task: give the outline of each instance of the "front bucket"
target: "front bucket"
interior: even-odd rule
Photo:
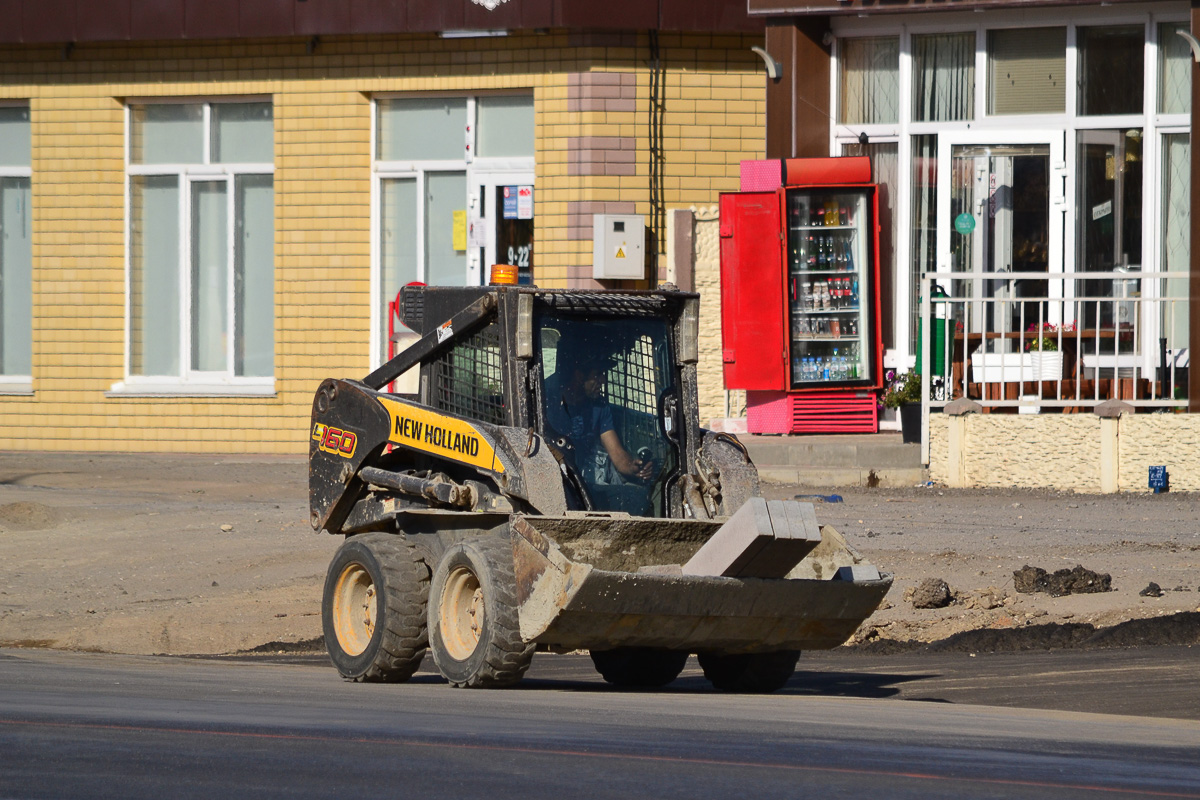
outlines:
[[[629,518],[529,517],[513,515],[511,527],[522,638],[557,649],[607,649],[630,646],[658,647],[684,651],[759,652],[832,648],[844,643],[878,606],[892,583],[892,577],[864,570],[873,580],[838,580],[836,567],[862,562],[848,551],[832,554],[842,537],[826,526],[822,530],[826,553],[809,556],[826,564],[802,562],[793,573],[819,577],[775,579],[685,576],[665,565],[686,562],[720,523]],[[577,546],[583,530],[589,531],[586,546]],[[585,550],[598,564],[580,562]],[[558,546],[554,533],[573,544]],[[653,558],[639,564],[638,551]]]

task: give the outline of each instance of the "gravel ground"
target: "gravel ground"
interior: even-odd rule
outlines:
[[[312,532],[307,522],[307,464],[300,458],[18,453],[0,453],[0,646],[25,646],[126,653],[221,654],[292,642],[312,648],[320,634],[319,603],[325,569],[340,539]],[[1086,637],[1087,630],[1144,618],[1173,619],[1170,634],[1163,623],[1149,640],[1200,644],[1200,583],[1200,496],[1182,494],[1101,496],[1027,490],[955,490],[936,488],[837,490],[844,502],[816,502],[819,520],[836,528],[896,582],[884,606],[859,632],[857,643],[886,650],[888,643],[941,641],[969,631],[993,641],[1024,631],[1022,642],[1039,646]],[[1111,592],[1060,597],[1015,592],[1012,572],[1028,565],[1051,571],[1078,566],[1111,575]],[[906,595],[930,578],[946,582],[953,601],[945,608],[916,609]],[[768,484],[769,498],[830,494],[830,490]],[[1139,595],[1152,581],[1164,591],[1158,598]]]

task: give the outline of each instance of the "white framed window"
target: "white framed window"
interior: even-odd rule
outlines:
[[[835,62],[829,90],[839,103],[830,122],[831,152],[858,153],[877,147],[876,160],[896,141],[896,171],[878,169],[889,191],[908,201],[896,204],[893,333],[884,363],[904,369],[913,363],[916,341],[917,285],[921,272],[941,268],[933,233],[950,223],[937,217],[936,175],[952,166],[939,163],[939,139],[972,131],[998,146],[1018,139],[1024,130],[1047,131],[1064,143],[1063,158],[1050,164],[1053,186],[1063,189],[1049,194],[1052,227],[1062,234],[1061,256],[1048,265],[1049,271],[1097,268],[1175,269],[1186,255],[1185,159],[1189,150],[1191,53],[1177,30],[1188,30],[1186,4],[1173,3],[1144,8],[1090,6],[1086,15],[1059,8],[979,11],[973,14],[874,15],[832,18]],[[1119,245],[1103,240],[1102,245],[1120,250],[1116,257],[1100,258],[1106,251],[1080,233],[1085,203],[1100,204],[1110,165],[1122,167],[1123,230]],[[900,114],[895,126],[855,108],[866,87],[894,85]],[[894,79],[892,61],[863,57],[892,36],[899,42],[898,71]],[[1118,137],[1120,146],[1103,152],[1104,136]],[[1145,337],[1160,335],[1147,324]],[[1143,285],[1143,297],[1155,289]]]
[[[270,394],[274,392],[274,111],[269,99],[239,99],[130,102],[127,107],[127,365],[125,381],[113,387],[113,393],[153,394]]]
[[[395,349],[389,339],[397,325],[390,308],[400,288],[412,281],[441,286],[479,286],[487,280],[487,267],[494,261],[514,261],[527,272],[531,266],[533,238],[532,200],[518,216],[499,199],[507,188],[532,188],[534,181],[534,105],[532,93],[517,94],[380,96],[373,99],[372,305],[374,309],[371,350],[374,364],[387,359]]]
[[[31,147],[30,110],[28,105],[0,106],[0,394],[27,394],[32,392],[32,245],[31,222]]]

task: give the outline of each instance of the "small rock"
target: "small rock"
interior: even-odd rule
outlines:
[[[218,587],[218,582],[214,580],[211,585],[213,587]]]
[[[1161,587],[1156,582],[1150,582],[1147,587],[1139,592],[1139,596],[1148,597],[1162,597],[1164,593]]]
[[[950,588],[944,580],[937,578],[928,578],[915,588],[912,595],[912,604],[915,609],[927,609],[942,608],[950,604],[952,597]]]
[[[231,532],[235,526],[227,523],[220,526],[220,530],[223,532]]]

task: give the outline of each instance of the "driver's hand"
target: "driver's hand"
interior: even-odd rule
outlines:
[[[645,480],[649,480],[653,475],[654,462],[650,460],[643,461],[639,459],[635,459],[634,463],[635,475],[638,479]]]

